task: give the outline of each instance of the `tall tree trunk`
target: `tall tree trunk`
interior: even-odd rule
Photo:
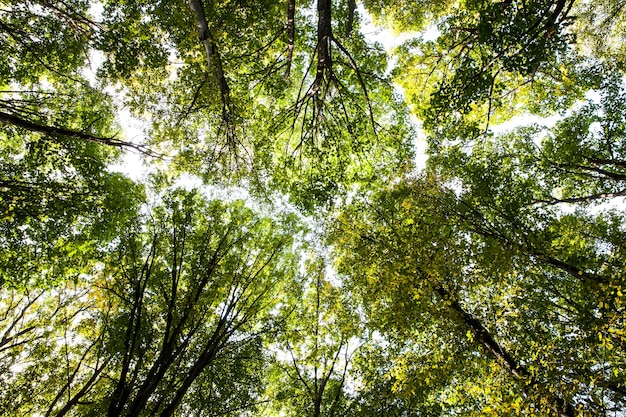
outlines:
[[[143,383],[138,390],[125,414],[128,416],[138,416],[145,408],[150,398],[165,375],[167,371],[176,358],[172,346],[168,344],[167,346],[161,353],[151,368]]]
[[[122,368],[114,391],[109,404],[107,415],[109,417],[119,416],[131,393],[131,388],[128,383],[128,375],[131,371],[131,364],[136,354],[136,349],[142,329],[143,298],[145,293],[145,287],[150,274],[156,248],[156,235],[153,239],[150,255],[145,260],[140,278],[135,284],[131,309],[129,317],[129,323],[126,329],[124,340],[124,351],[122,363]]]
[[[346,37],[349,37],[353,29],[354,19],[354,15],[356,8],[356,0],[348,0],[348,18],[346,26]]]
[[[318,91],[326,73],[330,73],[332,70],[332,59],[330,53],[330,44],[332,40],[332,21],[331,12],[332,0],[318,0],[317,5],[318,18],[317,37],[317,71],[311,94],[315,95]]]
[[[219,348],[218,346],[211,346],[211,348],[203,353],[194,364],[183,381],[181,387],[177,390],[173,399],[163,410],[160,414],[160,417],[170,417],[174,415],[174,413],[180,404],[183,398],[193,383],[205,368],[211,364],[215,359]]]
[[[218,324],[209,341],[198,358],[187,372],[186,376],[177,390],[174,397],[160,413],[160,417],[171,417],[179,406],[183,398],[193,383],[207,366],[209,366],[215,359],[218,353],[228,338],[228,327],[230,323],[225,317]]]
[[[207,59],[208,69],[215,77],[218,83],[222,102],[222,111],[224,120],[230,122],[230,91],[228,82],[225,76],[219,51],[213,37],[212,32],[209,26],[201,0],[187,0],[191,10],[195,16],[196,25],[198,32],[199,38],[204,47]]]

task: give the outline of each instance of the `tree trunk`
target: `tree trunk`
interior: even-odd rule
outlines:
[[[356,9],[356,0],[348,0],[348,18],[346,28],[346,37],[349,37],[353,29],[354,18],[354,14]]]
[[[188,390],[204,369],[214,361],[218,353],[227,339],[228,335],[227,327],[231,323],[224,317],[218,324],[209,341],[196,361],[188,371],[180,386],[177,390],[174,397],[162,411],[159,417],[169,417],[173,415]]]
[[[290,77],[292,61],[293,59],[293,53],[295,45],[295,16],[296,0],[288,0],[287,15],[286,23],[287,37],[287,60],[284,78],[287,79]]]
[[[317,73],[312,87],[311,94],[313,95],[317,93],[324,78],[325,72],[332,72],[332,59],[330,53],[330,43],[332,39],[332,33],[331,0],[318,0],[317,5],[318,18],[317,39]]]
[[[52,126],[44,125],[27,120],[13,114],[0,112],[0,122],[23,128],[32,132],[42,133],[54,137],[63,136],[76,139],[98,143],[110,146],[132,148],[148,155],[154,155],[152,152],[143,146],[120,140],[112,137],[108,138],[96,136],[73,130]]]
[[[224,73],[221,58],[206,17],[201,0],[187,0],[191,10],[195,15],[196,26],[198,31],[199,38],[204,47],[207,59],[208,68],[209,72],[213,72],[219,86],[222,104],[223,117],[226,121],[230,121],[230,114],[229,110],[230,104],[230,89]]]

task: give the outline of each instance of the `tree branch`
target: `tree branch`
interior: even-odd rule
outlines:
[[[62,136],[101,144],[121,148],[128,148],[133,149],[147,156],[160,156],[147,147],[130,142],[121,140],[114,137],[103,137],[91,135],[83,132],[77,131],[55,126],[44,125],[27,120],[13,114],[6,113],[0,111],[0,122],[11,125],[23,128],[32,132],[42,133],[54,137]]]

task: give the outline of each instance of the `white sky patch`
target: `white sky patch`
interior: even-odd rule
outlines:
[[[125,175],[135,181],[139,181],[146,178],[149,171],[148,166],[145,162],[145,157],[138,151],[127,149],[124,152],[119,162],[109,167],[109,170],[113,172],[119,172]],[[122,108],[117,115],[117,120],[122,130],[121,135],[127,141],[137,144],[141,144],[145,143],[145,135],[143,130],[143,126],[145,122],[133,116],[128,109]]]
[[[542,117],[537,115],[525,114],[515,116],[503,123],[496,125],[490,126],[490,130],[495,134],[500,134],[509,132],[519,127],[528,126],[535,124],[549,128],[554,126],[558,121],[562,119],[562,116],[558,115],[554,115],[547,117]]]
[[[571,116],[575,112],[581,109],[582,107],[590,102],[597,103],[600,101],[600,94],[596,91],[588,91],[585,95],[585,100],[580,100],[574,103],[567,111],[546,117],[526,113],[526,114],[517,115],[503,123],[491,126],[490,129],[494,134],[500,134],[512,131],[517,128],[529,126],[535,124],[550,129],[556,126],[557,123],[566,118]]]
[[[247,206],[255,211],[259,211],[259,205],[251,196],[246,188],[237,186],[220,186],[204,184],[200,178],[193,176],[182,176],[176,184],[182,187],[194,186],[200,190],[209,200],[220,200],[230,202],[241,200],[245,201]]]
[[[88,80],[91,87],[96,88],[98,83],[96,75],[97,71],[104,61],[105,58],[103,52],[95,50],[90,50],[88,60],[89,66],[82,69],[82,75]]]
[[[104,5],[102,2],[96,1],[92,1],[91,3],[90,1],[89,13],[96,21],[100,21],[102,19],[104,10]]]
[[[135,181],[146,178],[148,166],[140,152],[130,149],[124,149],[123,153],[119,161],[109,167],[109,171],[121,173]],[[133,116],[128,109],[123,108],[117,112],[116,119],[122,131],[117,134],[123,140],[137,144],[141,144],[145,143],[145,135],[143,129],[144,122]],[[104,61],[104,55],[98,51],[92,51],[89,60],[89,66],[83,70],[83,75],[89,82],[92,87],[96,88],[98,82],[96,74],[99,67]],[[120,103],[123,101],[119,98],[119,94],[112,89],[108,89],[107,93],[114,97],[114,101]]]

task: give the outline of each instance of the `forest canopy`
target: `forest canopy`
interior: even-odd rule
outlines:
[[[0,416],[403,416],[625,416],[626,401],[626,1],[565,0],[362,0],[275,1],[163,0],[0,0]],[[121,168],[131,155],[142,164],[140,176]],[[141,134],[130,134],[129,124],[140,126]]]

